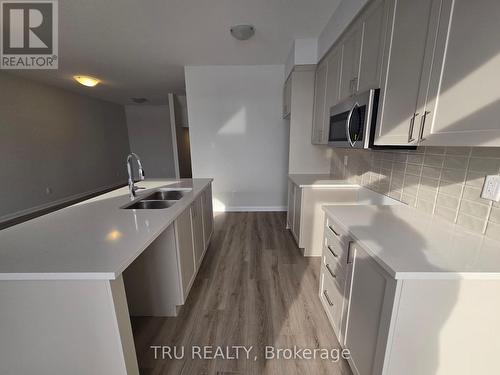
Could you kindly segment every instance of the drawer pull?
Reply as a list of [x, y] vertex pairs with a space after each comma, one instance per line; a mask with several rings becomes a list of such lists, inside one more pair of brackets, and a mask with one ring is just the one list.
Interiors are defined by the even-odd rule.
[[330, 306], [333, 306], [333, 304], [330, 299], [326, 290], [325, 289], [323, 293], [327, 301]]
[[329, 272], [333, 278], [336, 278], [336, 276], [330, 267], [330, 265], [328, 264], [326, 264], [326, 267]]
[[328, 249], [335, 258], [338, 258], [338, 254], [335, 253], [333, 249], [329, 244], [327, 247]]
[[335, 236], [339, 237], [340, 235], [340, 234], [336, 232], [334, 228], [330, 225], [329, 228], [335, 235]]

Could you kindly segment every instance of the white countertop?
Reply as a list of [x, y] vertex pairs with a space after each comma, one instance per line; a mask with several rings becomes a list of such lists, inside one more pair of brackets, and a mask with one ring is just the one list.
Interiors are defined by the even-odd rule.
[[149, 190], [138, 190], [138, 197], [146, 194], [152, 190], [160, 187], [173, 188], [193, 188], [174, 205], [168, 209], [150, 210], [132, 210], [119, 208], [130, 202], [127, 186], [26, 222], [0, 231], [0, 280], [45, 280], [68, 279], [115, 279], [147, 248], [150, 243], [184, 211], [212, 180], [208, 179], [188, 179], [184, 180], [147, 180], [136, 184]]
[[390, 274], [397, 279], [500, 279], [500, 242], [473, 233], [467, 232], [464, 228], [406, 206], [336, 206], [323, 206], [326, 213], [346, 231], [349, 231], [354, 241], [371, 254], [378, 263]]
[[328, 174], [291, 174], [287, 177], [295, 184], [302, 188], [307, 187], [321, 188], [342, 187], [359, 187], [359, 185], [350, 183], [344, 180], [339, 180], [334, 178]]

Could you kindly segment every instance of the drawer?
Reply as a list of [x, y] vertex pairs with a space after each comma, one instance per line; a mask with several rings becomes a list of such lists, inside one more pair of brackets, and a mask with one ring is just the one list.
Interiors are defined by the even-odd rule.
[[329, 236], [332, 240], [335, 240], [346, 245], [351, 241], [350, 237], [347, 232], [340, 228], [340, 226], [334, 222], [331, 218], [327, 217], [325, 221], [325, 234]]
[[338, 338], [340, 337], [340, 330], [343, 310], [344, 300], [343, 295], [344, 291], [339, 286], [339, 285], [332, 280], [327, 269], [322, 264], [321, 273], [321, 283], [320, 298], [330, 321]]
[[322, 264], [326, 269], [327, 276], [328, 276], [333, 280], [339, 284], [339, 286], [343, 286], [344, 282], [345, 282], [347, 270], [346, 258], [341, 261], [334, 257], [328, 248], [325, 248], [323, 254], [322, 260], [323, 260]]
[[346, 243], [338, 241], [332, 234], [328, 233], [327, 228], [325, 233], [324, 246], [323, 252], [327, 257], [331, 257], [331, 262], [346, 263], [348, 254], [349, 242]]

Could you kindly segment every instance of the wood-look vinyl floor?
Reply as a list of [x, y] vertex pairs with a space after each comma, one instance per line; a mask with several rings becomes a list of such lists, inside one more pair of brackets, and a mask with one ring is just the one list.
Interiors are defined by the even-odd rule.
[[[176, 318], [133, 318], [132, 322], [135, 342], [141, 374], [186, 374], [227, 374], [287, 374], [312, 374], [351, 375], [347, 363], [321, 359], [311, 360], [264, 359], [264, 349], [266, 345], [278, 348], [320, 348], [335, 349], [340, 348], [318, 297], [320, 258], [303, 258], [289, 231], [285, 229], [286, 214], [282, 213], [265, 212], [217, 213], [215, 220], [215, 229], [212, 240], [187, 301]], [[246, 359], [245, 352], [241, 350], [239, 359], [223, 359], [203, 360], [191, 358], [192, 346], [224, 346], [238, 345], [253, 346], [250, 359]], [[179, 360], [155, 359], [152, 345], [176, 347], [179, 351], [184, 347], [184, 358]]]

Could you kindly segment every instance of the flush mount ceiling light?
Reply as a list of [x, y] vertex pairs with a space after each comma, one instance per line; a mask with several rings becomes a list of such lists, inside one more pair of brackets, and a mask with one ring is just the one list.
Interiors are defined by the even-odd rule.
[[89, 87], [93, 87], [100, 83], [100, 80], [90, 76], [78, 75], [73, 77], [76, 81], [85, 86]]
[[230, 28], [230, 32], [233, 37], [239, 40], [247, 40], [252, 37], [255, 33], [255, 27], [252, 25], [235, 25]]

